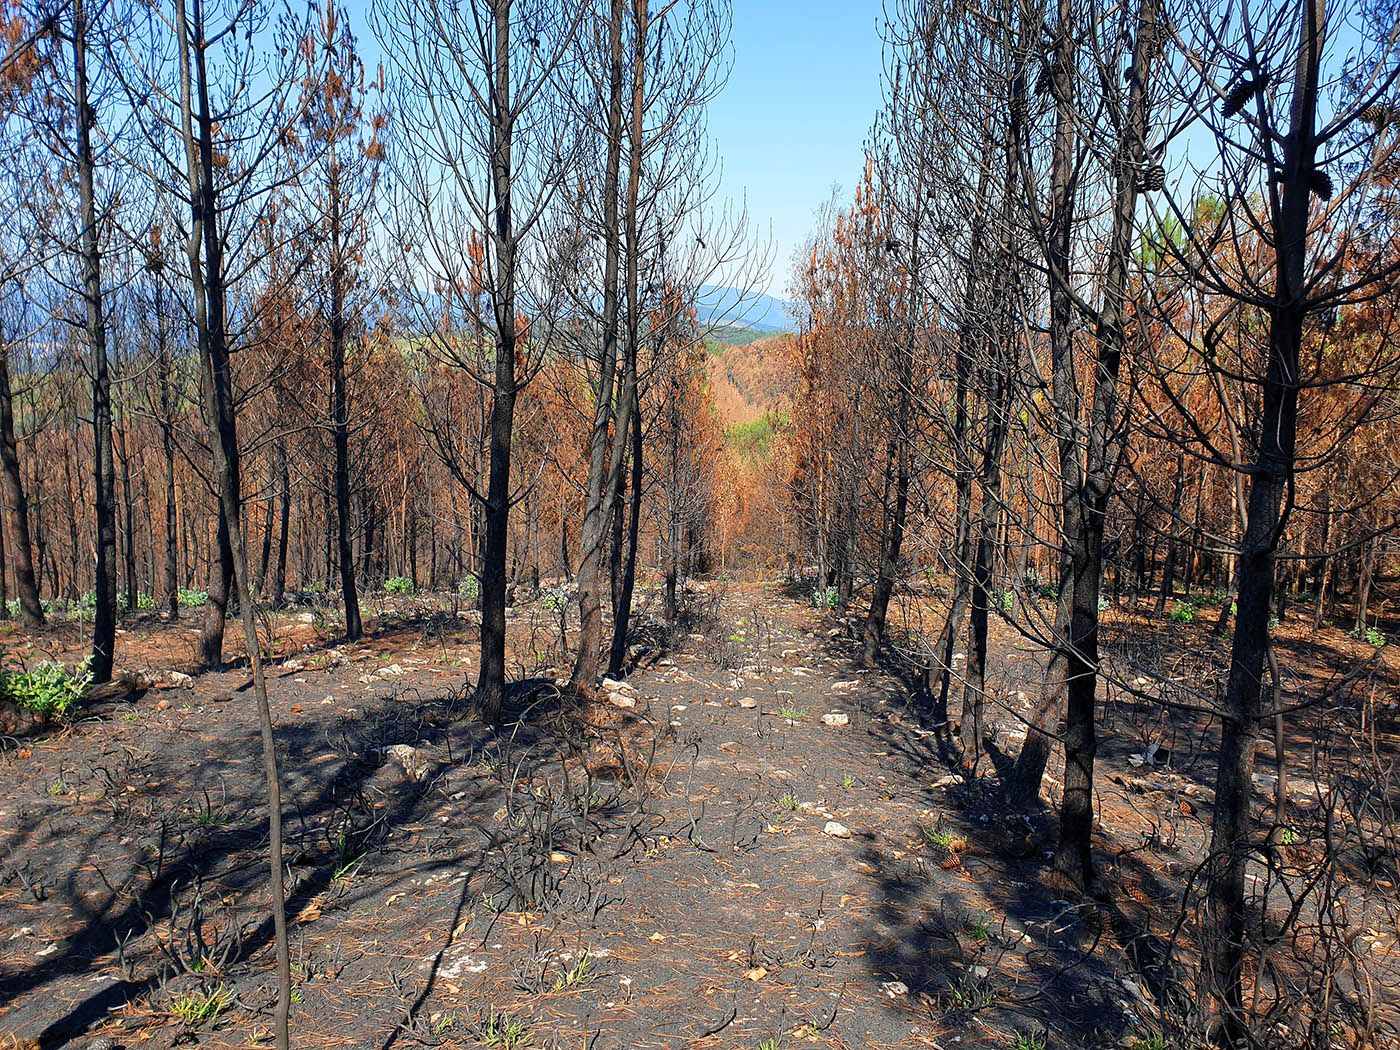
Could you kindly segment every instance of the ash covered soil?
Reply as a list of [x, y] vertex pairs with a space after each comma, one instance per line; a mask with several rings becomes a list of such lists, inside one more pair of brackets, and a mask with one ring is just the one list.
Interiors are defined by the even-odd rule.
[[[293, 972], [293, 1045], [321, 1047], [996, 1047], [1043, 1036], [1050, 1047], [1129, 1045], [1177, 995], [1177, 964], [1162, 963], [1183, 887], [1202, 853], [1210, 810], [1209, 745], [1184, 716], [1124, 700], [1104, 712], [1098, 848], [1108, 897], [1095, 901], [1068, 894], [1049, 876], [1055, 769], [1041, 808], [1014, 812], [999, 796], [997, 773], [1018, 749], [1017, 691], [1037, 688], [1038, 657], [1008, 632], [998, 636], [997, 685], [1007, 703], [980, 779], [956, 773], [945, 726], [898, 667], [859, 671], [848, 625], [768, 587], [729, 587], [673, 646], [645, 651], [625, 685], [586, 703], [559, 699], [557, 615], [544, 608], [516, 610], [511, 641], [528, 681], [514, 690], [506, 726], [489, 730], [464, 717], [477, 642], [469, 619], [421, 604], [382, 608], [364, 642], [336, 644], [324, 625], [292, 612], [274, 621], [269, 681], [282, 760]], [[147, 624], [122, 635], [132, 692], [87, 709], [70, 727], [27, 732], [5, 740], [0, 776], [0, 1045], [44, 1046], [244, 1047], [269, 1044], [274, 961], [267, 912], [265, 803], [253, 696], [242, 666], [181, 678], [194, 624]], [[1152, 740], [1173, 746], [1175, 761], [1159, 769], [1131, 761]], [[80, 650], [80, 628], [40, 640], [51, 651]], [[1375, 930], [1365, 950], [1390, 957], [1395, 933]]]

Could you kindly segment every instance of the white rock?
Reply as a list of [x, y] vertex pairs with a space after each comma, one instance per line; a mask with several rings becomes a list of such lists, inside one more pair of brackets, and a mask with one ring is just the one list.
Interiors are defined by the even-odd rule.
[[191, 676], [182, 672], [172, 670], [168, 673], [171, 685], [178, 688], [191, 689], [194, 687], [194, 678]]
[[887, 997], [891, 999], [908, 995], [909, 991], [908, 985], [901, 981], [887, 981], [881, 983], [881, 990]]
[[612, 692], [607, 695], [607, 700], [616, 707], [624, 709], [636, 708], [637, 702], [636, 697], [620, 692]]
[[740, 707], [746, 709], [754, 709], [758, 707], [758, 703], [755, 698], [747, 696], [742, 698], [738, 702]]
[[385, 749], [386, 756], [395, 760], [402, 766], [406, 778], [414, 782], [423, 780], [428, 771], [428, 763], [418, 749], [409, 744], [395, 744]]
[[832, 837], [844, 839], [850, 838], [852, 833], [846, 826], [836, 821], [828, 821], [823, 829], [823, 834]]
[[835, 727], [845, 726], [849, 724], [849, 716], [843, 712], [831, 712], [823, 715], [821, 720], [825, 725]]

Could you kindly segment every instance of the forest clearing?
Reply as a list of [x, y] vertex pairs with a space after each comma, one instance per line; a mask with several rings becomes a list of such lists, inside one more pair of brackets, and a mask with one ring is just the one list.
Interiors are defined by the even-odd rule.
[[[558, 708], [557, 666], [541, 666], [498, 736], [461, 717], [473, 626], [433, 599], [386, 601], [361, 643], [345, 646], [299, 612], [277, 617], [268, 672], [284, 756], [295, 980], [294, 1020], [318, 1046], [491, 1045], [490, 1014], [521, 1026], [521, 1046], [1013, 1046], [1020, 1035], [1057, 1045], [1112, 1046], [1156, 1030], [1177, 906], [1207, 836], [1212, 784], [1210, 728], [1129, 696], [1108, 699], [1102, 720], [1099, 840], [1109, 904], [1068, 898], [1052, 877], [1054, 774], [1044, 804], [1009, 812], [990, 777], [964, 779], [949, 747], [949, 727], [933, 723], [897, 667], [860, 670], [849, 625], [772, 586], [714, 584], [696, 596], [705, 610], [678, 649], [645, 653], [627, 688], [577, 722]], [[84, 1032], [115, 1034], [121, 1045], [180, 1046], [197, 1023], [178, 1019], [214, 986], [229, 998], [197, 1026], [199, 1046], [248, 1047], [266, 1039], [270, 984], [268, 941], [255, 721], [245, 668], [168, 680], [191, 639], [151, 620], [130, 630], [149, 685], [67, 730], [9, 752], [0, 781], [8, 872], [12, 921], [0, 962], [16, 997], [2, 1020], [55, 1046]], [[1118, 658], [1165, 678], [1220, 674], [1219, 664], [1177, 656], [1209, 627], [1139, 624], [1127, 613], [1106, 646]], [[1390, 877], [1352, 870], [1347, 881], [1354, 935], [1382, 984], [1400, 979], [1400, 948], [1384, 902]], [[1315, 762], [1288, 772], [1297, 837], [1279, 863], [1307, 867], [1332, 785]], [[1364, 642], [1297, 630], [1279, 644], [1318, 685]], [[1399, 666], [1384, 658], [1370, 672], [1377, 738], [1390, 753], [1400, 741]], [[1042, 672], [1034, 650], [997, 631], [998, 692], [1031, 687]], [[522, 651], [554, 637], [558, 618], [539, 606], [512, 619], [513, 641]], [[1015, 722], [999, 727], [988, 747], [999, 762], [1017, 747]], [[1393, 996], [1377, 995], [1378, 1022], [1395, 1025]], [[1255, 783], [1259, 805], [1273, 799], [1267, 771]], [[1171, 749], [1170, 759], [1142, 763], [1151, 747]], [[165, 947], [130, 933], [151, 924]], [[215, 979], [199, 972], [194, 953], [208, 956]]]
[[1395, 0], [826, 0], [6, 0], [0, 7], [0, 786], [0, 1048], [268, 1047], [789, 1050], [796, 1047], [1190, 1050], [1400, 1050], [1400, 8]]

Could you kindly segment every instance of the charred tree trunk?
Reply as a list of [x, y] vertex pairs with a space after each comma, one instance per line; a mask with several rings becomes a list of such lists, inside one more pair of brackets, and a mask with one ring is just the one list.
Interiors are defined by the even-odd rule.
[[87, 50], [87, 26], [84, 0], [73, 0], [74, 33], [73, 37], [76, 115], [76, 162], [79, 188], [85, 325], [91, 355], [94, 446], [94, 506], [96, 522], [95, 607], [90, 672], [93, 683], [105, 683], [112, 678], [116, 632], [116, 518], [111, 396], [107, 346], [107, 322], [104, 311], [93, 153], [91, 135], [96, 119], [88, 97]]
[[341, 201], [338, 165], [332, 162], [329, 183], [331, 255], [329, 336], [330, 340], [331, 419], [334, 450], [333, 470], [337, 524], [337, 548], [347, 639], [352, 641], [361, 638], [363, 631], [356, 582], [351, 530], [351, 496], [349, 450], [349, 417], [346, 366], [345, 261], [343, 257]]
[[[1114, 478], [1122, 450], [1119, 383], [1139, 176], [1145, 161], [1148, 80], [1158, 40], [1156, 0], [1142, 0], [1129, 83], [1129, 102], [1116, 153], [1116, 195], [1101, 304], [1095, 334], [1095, 376], [1086, 447], [1081, 455], [1076, 437], [1079, 397], [1066, 391], [1076, 389], [1071, 353], [1056, 364], [1054, 392], [1061, 429], [1062, 517], [1070, 579], [1061, 582], [1070, 599], [1068, 631], [1058, 638], [1066, 671], [1065, 780], [1055, 861], [1057, 870], [1082, 888], [1092, 883], [1093, 776], [1097, 746], [1095, 710], [1099, 661], [1098, 638], [1105, 520]], [[1068, 279], [1068, 254], [1052, 264], [1052, 273]], [[1057, 244], [1068, 246], [1067, 229], [1059, 228]], [[1062, 5], [1062, 19], [1068, 17], [1068, 5]]]
[[614, 628], [608, 667], [609, 674], [616, 678], [624, 674], [628, 639], [635, 588], [643, 488], [643, 437], [641, 423], [639, 398], [634, 389], [632, 413], [633, 421], [631, 438], [630, 495], [620, 593], [614, 616]]
[[277, 995], [272, 1024], [277, 1050], [288, 1050], [291, 994], [290, 955], [286, 926], [280, 780], [273, 725], [264, 676], [242, 525], [236, 407], [226, 326], [226, 294], [222, 239], [217, 227], [219, 212], [215, 176], [214, 118], [210, 105], [203, 0], [192, 1], [193, 18], [187, 17], [184, 0], [176, 0], [180, 56], [182, 127], [188, 175], [191, 222], [187, 248], [205, 385], [211, 401], [207, 411], [210, 420], [216, 483], [221, 507], [221, 561], [226, 552], [229, 576], [237, 588], [243, 630], [258, 712], [268, 807], [270, 893], [277, 971]]
[[271, 580], [270, 597], [275, 608], [283, 605], [286, 588], [286, 574], [288, 558], [290, 515], [290, 479], [285, 439], [279, 438], [276, 443], [276, 456], [278, 479], [279, 514], [277, 552]]
[[608, 25], [607, 135], [603, 193], [604, 272], [603, 277], [602, 341], [594, 399], [594, 409], [589, 449], [589, 468], [580, 541], [580, 564], [577, 578], [580, 626], [571, 683], [574, 690], [591, 690], [598, 675], [602, 632], [601, 597], [602, 562], [608, 530], [611, 484], [621, 463], [625, 430], [626, 412], [630, 411], [630, 398], [613, 400], [619, 350], [619, 276], [621, 248], [619, 224], [620, 172], [624, 132], [623, 93], [623, 0], [611, 0]]
[[476, 717], [490, 723], [499, 722], [505, 682], [508, 526], [511, 503], [511, 453], [517, 385], [516, 366], [516, 322], [517, 242], [512, 205], [513, 179], [513, 109], [510, 56], [511, 0], [494, 0], [492, 7], [495, 38], [492, 109], [490, 124], [490, 175], [495, 203], [492, 235], [497, 266], [492, 297], [496, 335], [494, 379], [490, 421], [488, 489], [484, 503], [485, 531], [481, 572], [481, 665], [473, 704]]
[[9, 368], [9, 345], [0, 332], [0, 473], [10, 534], [8, 547], [22, 619], [27, 628], [34, 629], [43, 626], [45, 619], [34, 572], [29, 516], [15, 433], [12, 386]]
[[[871, 602], [863, 628], [861, 662], [863, 666], [872, 667], [876, 664], [885, 631], [886, 618], [898, 571], [906, 525], [911, 474], [909, 459], [909, 436], [901, 431], [896, 440], [893, 503], [890, 513], [888, 531], [882, 546], [880, 562], [873, 588]], [[901, 392], [905, 389], [901, 381]]]
[[1305, 281], [1311, 181], [1314, 177], [1320, 68], [1326, 25], [1324, 0], [1308, 0], [1302, 11], [1292, 91], [1292, 106], [1274, 223], [1275, 291], [1269, 310], [1269, 338], [1258, 429], [1250, 445], [1259, 451], [1248, 477], [1247, 519], [1239, 553], [1236, 625], [1226, 689], [1211, 836], [1204, 966], [1218, 1036], [1229, 1046], [1249, 1039], [1244, 991], [1247, 860], [1253, 847], [1250, 809], [1252, 772], [1260, 729], [1263, 671], [1270, 645], [1270, 619], [1277, 550], [1285, 522], [1284, 499], [1295, 472], [1302, 332], [1309, 308]]

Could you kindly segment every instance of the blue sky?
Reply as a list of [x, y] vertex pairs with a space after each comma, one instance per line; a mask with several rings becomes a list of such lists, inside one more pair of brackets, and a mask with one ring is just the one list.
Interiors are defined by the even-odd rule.
[[[771, 233], [771, 263], [766, 283], [759, 290], [786, 299], [793, 253], [811, 234], [816, 212], [837, 184], [849, 194], [863, 170], [863, 145], [880, 100], [881, 47], [877, 26], [882, 14], [881, 0], [732, 0], [733, 69], [727, 86], [709, 106], [709, 131], [722, 162], [721, 198], [746, 202], [755, 232], [765, 241]], [[367, 18], [370, 0], [346, 0], [364, 59], [371, 72], [381, 57]]]
[[721, 192], [734, 200], [746, 197], [751, 219], [766, 235], [771, 224], [773, 257], [767, 292], [785, 298], [794, 250], [809, 237], [817, 210], [837, 183], [849, 194], [863, 169], [863, 144], [879, 103], [881, 58], [877, 21], [881, 16], [880, 0], [733, 0], [734, 67], [727, 87], [709, 108], [710, 131], [724, 165]]

